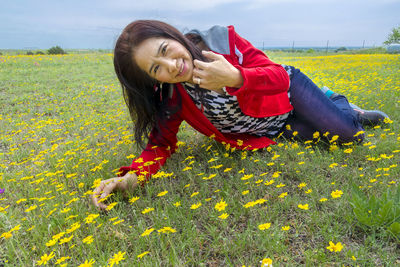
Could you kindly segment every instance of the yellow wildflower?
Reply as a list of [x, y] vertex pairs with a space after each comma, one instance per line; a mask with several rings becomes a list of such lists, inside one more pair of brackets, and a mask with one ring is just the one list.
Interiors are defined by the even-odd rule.
[[154, 208], [145, 208], [142, 212], [142, 214], [145, 214], [154, 210]]
[[55, 264], [60, 264], [65, 261], [71, 258], [72, 257], [66, 256], [68, 257], [62, 257], [57, 260]]
[[274, 183], [275, 181], [272, 179], [264, 183], [266, 185], [270, 185]]
[[309, 209], [309, 205], [307, 204], [300, 204], [299, 203], [298, 208], [305, 210], [308, 210]]
[[41, 255], [41, 259], [38, 261], [37, 262], [37, 263], [39, 266], [44, 265], [46, 265], [48, 262], [49, 261], [55, 256], [54, 252], [51, 252], [49, 255], [45, 254], [42, 257]]
[[138, 200], [140, 198], [138, 197], [133, 197], [128, 201], [132, 204]]
[[272, 223], [264, 223], [266, 224], [262, 224], [257, 227], [261, 230], [265, 230], [270, 228], [271, 224]]
[[199, 208], [202, 204], [203, 203], [199, 202], [195, 204], [192, 204], [190, 208], [190, 209], [194, 209], [192, 210]]
[[149, 228], [151, 229], [147, 229], [141, 234], [142, 238], [143, 236], [147, 236], [151, 234], [155, 229], [153, 228]]
[[221, 219], [225, 219], [230, 216], [228, 215], [230, 214], [225, 213], [223, 213], [219, 216], [217, 217]]
[[340, 198], [342, 196], [343, 192], [341, 190], [337, 190], [332, 192], [331, 193], [332, 198]]
[[118, 203], [119, 202], [112, 202], [114, 203], [110, 203], [107, 207], [106, 210], [108, 211], [114, 208]]
[[90, 188], [97, 188], [99, 185], [100, 187], [101, 181], [100, 177], [99, 179], [95, 179], [93, 182], [93, 186]]
[[20, 225], [18, 225], [14, 227], [8, 232], [12, 233], [11, 232], [20, 230]]
[[151, 252], [148, 251], [146, 251], [142, 253], [138, 255], [137, 254], [137, 258], [140, 258], [138, 259], [142, 258], [149, 253]]
[[70, 242], [73, 237], [73, 233], [70, 237], [64, 238], [59, 241], [59, 244], [62, 244]]
[[251, 201], [249, 202], [244, 205], [242, 205], [246, 208], [252, 207], [256, 205], [257, 203], [253, 201]]
[[329, 241], [329, 246], [326, 248], [332, 252], [340, 252], [343, 248], [343, 244], [342, 246], [341, 242], [339, 242], [336, 244], [335, 244], [331, 241]]
[[298, 187], [299, 188], [301, 189], [302, 188], [306, 186], [307, 184], [303, 182], [299, 184]]
[[86, 261], [78, 266], [79, 267], [92, 267], [95, 262], [96, 261], [92, 259], [90, 261], [86, 260], [84, 260]]
[[29, 212], [37, 208], [37, 205], [33, 205], [31, 206], [25, 210], [25, 212]]
[[81, 224], [78, 222], [74, 223], [69, 229], [66, 230], [67, 233], [75, 232], [74, 231], [81, 227]]
[[111, 267], [115, 264], [117, 264], [118, 265], [120, 261], [124, 260], [125, 259], [124, 256], [126, 253], [127, 252], [123, 252], [123, 254], [120, 250], [118, 253], [114, 254], [112, 258], [110, 258], [109, 263]]
[[51, 239], [53, 240], [49, 240], [46, 244], [47, 247], [50, 247], [55, 245], [56, 243], [57, 245], [58, 239]]
[[85, 244], [91, 244], [94, 240], [92, 235], [90, 235], [88, 236], [81, 241]]
[[161, 192], [156, 196], [160, 197], [165, 195], [169, 192], [167, 191], [163, 191]]
[[251, 174], [249, 175], [245, 175], [240, 179], [243, 180], [247, 180], [253, 177], [255, 175]]
[[3, 238], [8, 239], [12, 237], [12, 234], [9, 232], [4, 232], [0, 237], [1, 238]]
[[261, 267], [272, 267], [272, 259], [268, 258], [264, 259], [259, 263], [261, 263]]
[[344, 152], [345, 153], [349, 154], [353, 152], [353, 149], [351, 148], [347, 148], [349, 149], [345, 149]]
[[193, 197], [199, 194], [199, 192], [195, 192], [193, 193], [192, 193], [190, 197], [192, 198]]
[[286, 192], [282, 193], [277, 197], [282, 198], [283, 198], [287, 196], [288, 194], [289, 193]]
[[227, 205], [225, 201], [222, 200], [216, 204], [215, 207], [216, 210], [221, 211], [225, 210], [225, 209]]
[[170, 227], [163, 227], [163, 228], [158, 230], [159, 233], [175, 233], [176, 231], [176, 230]]
[[95, 219], [100, 215], [98, 214], [89, 214], [84, 220], [86, 224], [93, 223], [95, 223], [94, 220]]

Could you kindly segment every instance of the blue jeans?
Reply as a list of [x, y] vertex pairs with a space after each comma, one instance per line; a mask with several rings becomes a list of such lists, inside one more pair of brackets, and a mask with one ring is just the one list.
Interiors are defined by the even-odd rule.
[[358, 113], [351, 108], [346, 97], [342, 95], [338, 95], [329, 99], [313, 81], [304, 74], [298, 69], [292, 68], [291, 82], [289, 90], [291, 103], [294, 108], [293, 112], [288, 119], [286, 125], [290, 125], [290, 131], [287, 126], [282, 129], [283, 136], [287, 138], [292, 138], [294, 130], [298, 132], [298, 137], [304, 140], [312, 140], [314, 132], [319, 131], [321, 138], [327, 131], [326, 138], [330, 140], [335, 135], [339, 136], [337, 140], [338, 143], [343, 143], [355, 141], [360, 143], [364, 138], [364, 134], [359, 134], [355, 136], [358, 132], [364, 130], [358, 118]]

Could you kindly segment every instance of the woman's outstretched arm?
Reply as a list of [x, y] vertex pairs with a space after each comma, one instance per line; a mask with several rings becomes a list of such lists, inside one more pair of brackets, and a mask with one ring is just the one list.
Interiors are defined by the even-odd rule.
[[176, 151], [177, 135], [182, 120], [178, 110], [178, 112], [174, 114], [164, 123], [160, 123], [158, 128], [154, 127], [150, 134], [148, 143], [138, 158], [133, 159], [132, 164], [128, 166], [121, 167], [119, 170], [120, 175], [124, 175], [128, 172], [134, 172], [138, 177], [138, 182], [141, 184], [149, 180], [151, 175], [156, 173], [165, 163], [168, 158]]
[[165, 164], [166, 160], [176, 151], [177, 136], [176, 136], [182, 121], [179, 110], [178, 112], [172, 115], [165, 123], [161, 123], [158, 128], [154, 127], [149, 137], [148, 144], [139, 157], [133, 160], [131, 165], [122, 167], [119, 170], [119, 176], [101, 181], [100, 185], [94, 190], [92, 197], [92, 201], [95, 206], [101, 209], [105, 209], [107, 206], [99, 199], [103, 199], [115, 191], [123, 191], [132, 190], [140, 184], [142, 185]]

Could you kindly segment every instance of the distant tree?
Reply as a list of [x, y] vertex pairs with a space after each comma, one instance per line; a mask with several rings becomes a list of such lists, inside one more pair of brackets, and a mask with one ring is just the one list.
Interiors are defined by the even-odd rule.
[[389, 34], [387, 39], [384, 43], [385, 45], [394, 44], [400, 44], [400, 26], [396, 28], [393, 28], [391, 33]]
[[32, 51], [27, 51], [26, 55], [34, 55]]
[[34, 54], [39, 55], [44, 55], [44, 53], [42, 51], [38, 51]]
[[51, 47], [51, 48], [47, 50], [48, 54], [66, 54], [66, 53], [60, 46], [54, 46], [56, 47]]
[[0, 54], [1, 55], [2, 55], [1, 51]]

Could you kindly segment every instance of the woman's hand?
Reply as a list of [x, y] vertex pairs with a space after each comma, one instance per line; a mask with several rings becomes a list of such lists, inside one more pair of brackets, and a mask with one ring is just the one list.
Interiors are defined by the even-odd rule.
[[93, 204], [97, 207], [103, 210], [108, 206], [103, 203], [102, 199], [106, 198], [114, 191], [123, 191], [132, 190], [137, 187], [138, 183], [136, 174], [128, 173], [121, 177], [116, 177], [101, 181], [100, 185], [93, 191], [92, 200]]
[[204, 56], [210, 60], [210, 62], [205, 62], [197, 60], [194, 60], [193, 81], [195, 83], [199, 84], [202, 88], [215, 91], [217, 92], [221, 92], [223, 87], [233, 87], [240, 88], [243, 84], [243, 78], [239, 70], [230, 63], [221, 55], [215, 53], [211, 51], [203, 51], [202, 52]]

